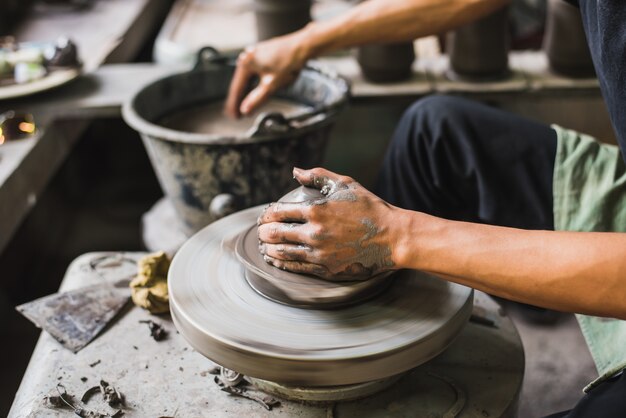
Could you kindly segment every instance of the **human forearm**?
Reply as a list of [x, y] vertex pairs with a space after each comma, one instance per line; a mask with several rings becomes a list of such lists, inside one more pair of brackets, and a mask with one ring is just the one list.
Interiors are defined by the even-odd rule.
[[297, 203], [276, 203], [265, 210], [259, 219], [260, 250], [267, 261], [277, 267], [299, 273], [312, 274], [332, 280], [366, 279], [383, 272], [405, 268], [422, 270], [498, 296], [558, 310], [626, 319], [626, 233], [555, 232], [526, 230], [447, 220], [390, 205], [368, 191], [352, 179], [319, 168], [308, 170], [294, 169], [294, 176], [304, 186], [317, 188], [324, 196], [316, 201]]
[[457, 282], [506, 298], [559, 310], [626, 319], [626, 234], [540, 231], [531, 231], [445, 220], [414, 212], [404, 212], [405, 224], [403, 238], [396, 245], [397, 256], [396, 263], [399, 267], [419, 269], [444, 276]]
[[[508, 2], [508, 0], [369, 0], [330, 20], [311, 23], [302, 29], [287, 35], [271, 39], [250, 47], [240, 54], [236, 70], [230, 86], [225, 108], [225, 112], [233, 118], [248, 114], [266, 100], [279, 88], [294, 80], [307, 60], [334, 50], [370, 43], [380, 43], [410, 40], [423, 36], [439, 33], [485, 15]], [[259, 84], [250, 92], [246, 92], [251, 76], [259, 76]]]
[[509, 0], [369, 0], [355, 7], [349, 11], [333, 19], [309, 24], [298, 36], [302, 41], [302, 46], [307, 57], [311, 58], [330, 51], [371, 43], [384, 43], [411, 40], [428, 35], [437, 34], [471, 21], [483, 16], [506, 4]]

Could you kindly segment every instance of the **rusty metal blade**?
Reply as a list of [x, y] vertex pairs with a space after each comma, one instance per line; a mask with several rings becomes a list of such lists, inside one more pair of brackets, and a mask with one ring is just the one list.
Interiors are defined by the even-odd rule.
[[19, 312], [36, 325], [46, 331], [64, 346], [75, 353], [83, 348], [92, 341], [126, 304], [130, 298], [130, 291], [128, 287], [117, 287], [110, 283], [104, 283], [66, 292], [49, 295], [21, 305], [16, 307]]

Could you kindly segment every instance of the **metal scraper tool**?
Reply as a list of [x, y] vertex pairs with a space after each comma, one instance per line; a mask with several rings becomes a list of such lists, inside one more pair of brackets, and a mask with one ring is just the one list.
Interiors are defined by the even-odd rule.
[[129, 280], [125, 280], [114, 283], [103, 283], [66, 292], [52, 294], [18, 306], [17, 310], [36, 325], [46, 331], [65, 347], [76, 353], [89, 344], [129, 301], [130, 297]]

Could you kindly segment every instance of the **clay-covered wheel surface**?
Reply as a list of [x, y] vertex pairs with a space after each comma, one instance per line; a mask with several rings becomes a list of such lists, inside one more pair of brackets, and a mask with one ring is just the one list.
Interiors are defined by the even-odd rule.
[[187, 241], [176, 254], [169, 271], [170, 308], [177, 329], [196, 350], [222, 366], [256, 378], [293, 385], [320, 386], [355, 384], [389, 377], [410, 369], [434, 357], [448, 346], [468, 320], [472, 307], [472, 289], [443, 281], [421, 272], [410, 270], [401, 271], [394, 275], [392, 284], [388, 289], [363, 303], [333, 310], [302, 309], [277, 303], [262, 296], [250, 287], [244, 276], [245, 269], [234, 253], [237, 235], [253, 226], [263, 207], [259, 206], [233, 214], [207, 226]]
[[235, 253], [238, 259], [245, 267], [245, 277], [251, 287], [264, 296], [276, 302], [303, 308], [335, 308], [360, 303], [384, 290], [392, 283], [391, 272], [383, 272], [372, 277], [367, 280], [351, 281], [337, 281], [325, 280], [311, 275], [299, 274], [279, 269], [265, 262], [258, 249], [257, 226], [255, 223], [251, 228], [238, 235], [235, 248]]

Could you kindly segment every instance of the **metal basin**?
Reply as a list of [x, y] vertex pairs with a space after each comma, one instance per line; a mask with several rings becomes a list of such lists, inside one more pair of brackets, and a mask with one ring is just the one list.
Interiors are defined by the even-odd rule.
[[166, 77], [144, 87], [123, 106], [123, 116], [126, 122], [140, 133], [161, 186], [183, 222], [187, 234], [192, 234], [213, 221], [241, 209], [276, 200], [294, 187], [291, 170], [294, 165], [305, 168], [321, 165], [331, 126], [348, 99], [349, 87], [345, 80], [319, 67], [308, 66], [294, 83], [276, 93], [275, 97], [308, 106], [307, 110], [293, 117], [286, 117], [279, 112], [258, 115], [252, 130], [238, 136], [184, 132], [167, 128], [158, 124], [164, 117], [184, 109], [224, 99], [235, 68], [234, 59], [221, 55], [211, 48], [204, 48], [199, 54], [194, 70]]

